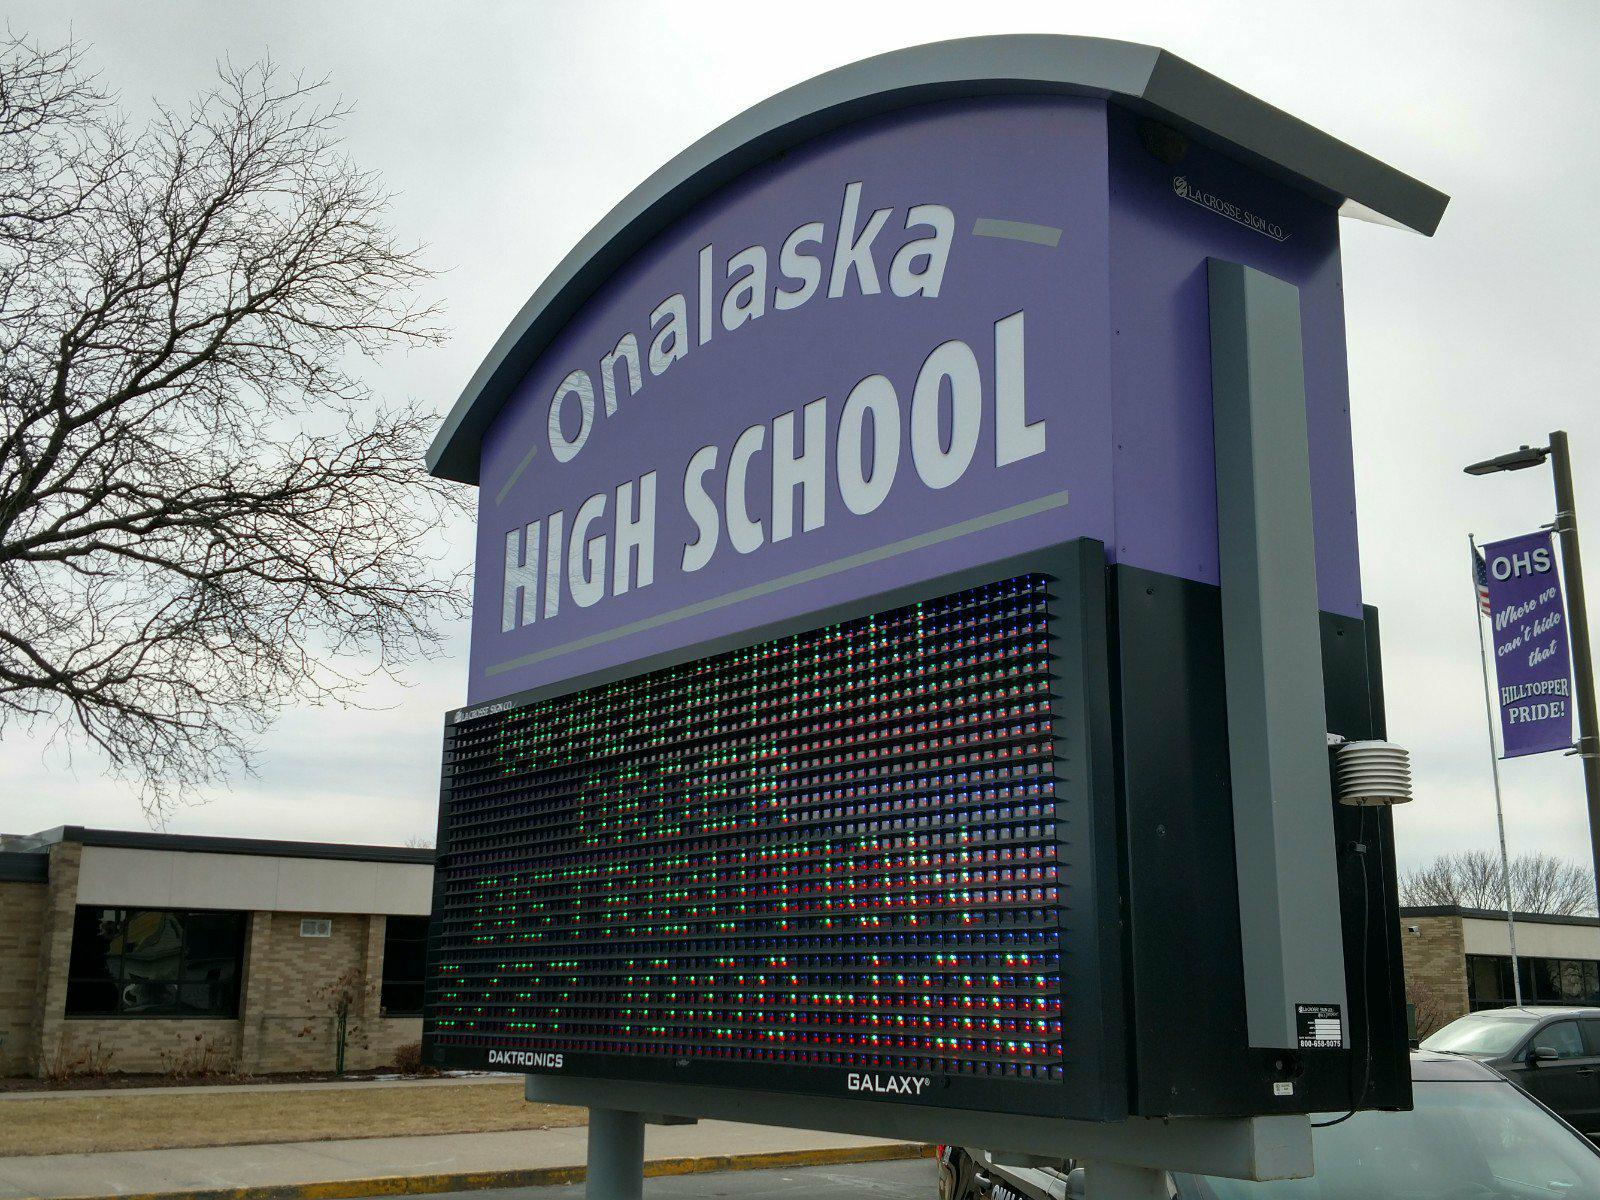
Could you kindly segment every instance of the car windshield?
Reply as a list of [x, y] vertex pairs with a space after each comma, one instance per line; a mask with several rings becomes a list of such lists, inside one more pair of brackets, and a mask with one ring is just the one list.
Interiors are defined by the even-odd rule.
[[1506, 1013], [1469, 1015], [1452, 1022], [1434, 1033], [1420, 1043], [1420, 1048], [1432, 1051], [1496, 1057], [1510, 1052], [1538, 1019], [1534, 1016]]
[[1180, 1194], [1183, 1200], [1527, 1200], [1537, 1197], [1600, 1198], [1600, 1153], [1508, 1083], [1435, 1082], [1415, 1084], [1413, 1112], [1362, 1112], [1348, 1120], [1313, 1131], [1314, 1177], [1301, 1180], [1254, 1182], [1180, 1175]]

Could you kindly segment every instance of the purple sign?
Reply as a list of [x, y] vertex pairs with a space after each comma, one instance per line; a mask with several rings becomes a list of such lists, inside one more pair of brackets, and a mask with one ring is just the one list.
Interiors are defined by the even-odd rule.
[[1115, 561], [1215, 584], [1218, 579], [1205, 260], [1214, 256], [1250, 264], [1300, 287], [1321, 607], [1352, 617], [1361, 613], [1335, 209], [1196, 144], [1176, 168], [1142, 147], [1135, 118], [1093, 99], [996, 98], [928, 105], [853, 125], [759, 166], [698, 205], [610, 277], [543, 352], [483, 438], [469, 700], [474, 705], [1080, 536], [1102, 540]]
[[1551, 533], [1539, 532], [1488, 544], [1482, 548], [1492, 629], [1502, 733], [1502, 756], [1508, 758], [1570, 748], [1573, 744], [1570, 694], [1571, 676], [1563, 596], [1556, 570]]

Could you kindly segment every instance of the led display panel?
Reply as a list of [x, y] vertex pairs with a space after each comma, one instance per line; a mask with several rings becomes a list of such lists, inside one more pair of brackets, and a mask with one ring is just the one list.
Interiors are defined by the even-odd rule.
[[1063, 1079], [1062, 894], [1049, 576], [1025, 571], [889, 609], [579, 690], [522, 697], [462, 713], [448, 728], [427, 1026], [430, 1061], [441, 1064], [760, 1086], [770, 1090], [889, 1090], [947, 1105], [980, 1104], [1031, 1088], [1039, 1112], [1058, 1107], [1046, 1093]]

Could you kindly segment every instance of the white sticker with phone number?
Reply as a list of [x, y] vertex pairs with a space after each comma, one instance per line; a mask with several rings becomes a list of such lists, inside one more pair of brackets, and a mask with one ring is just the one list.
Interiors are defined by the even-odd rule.
[[1296, 1004], [1297, 1045], [1299, 1049], [1342, 1048], [1344, 1044], [1340, 1005], [1328, 1004]]

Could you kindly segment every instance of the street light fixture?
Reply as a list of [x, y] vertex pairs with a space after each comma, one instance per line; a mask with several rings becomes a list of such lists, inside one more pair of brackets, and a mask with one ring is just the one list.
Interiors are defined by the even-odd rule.
[[1567, 435], [1564, 431], [1554, 431], [1547, 446], [1535, 448], [1524, 445], [1517, 450], [1464, 467], [1467, 474], [1481, 475], [1526, 469], [1549, 461], [1552, 469], [1557, 510], [1555, 528], [1559, 539], [1567, 591], [1570, 644], [1573, 652], [1574, 686], [1579, 732], [1577, 747], [1584, 775], [1598, 903], [1600, 899], [1600, 725], [1597, 720], [1593, 669]]
[[1464, 469], [1468, 475], [1483, 475], [1506, 471], [1514, 471], [1540, 465], [1545, 462], [1550, 452], [1548, 447], [1531, 448], [1524, 444], [1519, 450], [1500, 455], [1496, 457], [1471, 464]]

